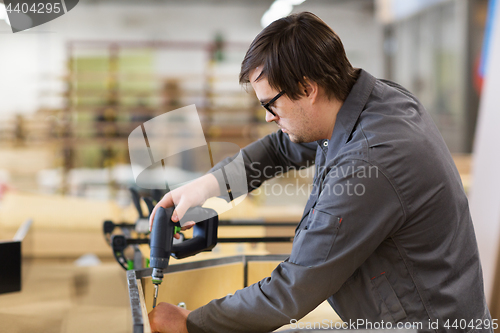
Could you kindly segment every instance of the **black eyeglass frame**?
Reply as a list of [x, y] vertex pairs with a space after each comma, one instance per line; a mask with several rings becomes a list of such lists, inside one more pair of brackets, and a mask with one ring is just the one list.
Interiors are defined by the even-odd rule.
[[277, 117], [277, 115], [270, 109], [270, 105], [271, 105], [280, 97], [284, 94], [285, 94], [285, 91], [283, 90], [268, 102], [266, 103], [261, 103], [262, 107], [263, 107], [268, 111], [275, 117]]

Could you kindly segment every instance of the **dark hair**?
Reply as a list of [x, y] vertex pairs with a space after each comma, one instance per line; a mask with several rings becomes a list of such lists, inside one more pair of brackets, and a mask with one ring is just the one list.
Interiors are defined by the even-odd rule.
[[303, 12], [285, 17], [275, 21], [261, 31], [251, 44], [242, 63], [239, 80], [241, 85], [249, 83], [249, 75], [257, 66], [263, 66], [262, 71], [257, 80], [266, 77], [271, 87], [278, 91], [284, 90], [293, 101], [304, 95], [299, 83], [305, 84], [304, 77], [315, 82], [324, 89], [329, 98], [334, 97], [342, 101], [346, 99], [357, 78], [356, 71], [352, 66], [347, 58], [343, 45], [337, 34], [317, 16], [308, 12]]

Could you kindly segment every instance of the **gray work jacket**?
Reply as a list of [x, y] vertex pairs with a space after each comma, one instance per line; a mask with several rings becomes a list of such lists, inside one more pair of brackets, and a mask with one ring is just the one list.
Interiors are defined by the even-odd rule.
[[413, 95], [397, 84], [375, 78], [361, 69], [359, 77], [339, 112], [331, 139], [305, 144], [294, 144], [280, 130], [242, 149], [250, 191], [284, 168], [298, 168], [315, 163], [316, 170], [313, 189], [296, 232], [290, 257], [278, 266], [269, 277], [237, 292], [231, 296], [215, 300], [189, 314], [187, 324], [190, 333], [205, 332], [268, 332], [302, 317], [326, 299], [344, 322], [390, 323], [394, 329], [398, 322], [416, 323], [415, 327], [433, 331], [491, 332], [491, 317], [485, 301], [482, 273], [474, 231], [466, 196], [454, 162], [438, 130], [425, 109]]

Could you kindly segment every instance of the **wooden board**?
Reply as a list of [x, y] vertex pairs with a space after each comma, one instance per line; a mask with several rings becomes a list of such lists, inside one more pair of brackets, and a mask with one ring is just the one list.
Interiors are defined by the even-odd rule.
[[[159, 289], [158, 302], [166, 302], [177, 305], [183, 301], [186, 305], [188, 310], [194, 310], [206, 304], [213, 299], [221, 298], [229, 294], [233, 294], [237, 290], [243, 288], [243, 263], [229, 264], [165, 274], [164, 280]], [[152, 310], [154, 288], [150, 278], [142, 278], [146, 305], [148, 313]]]
[[[243, 278], [244, 268], [243, 263], [237, 263], [191, 270], [180, 272], [167, 274], [159, 290], [158, 302], [167, 302], [173, 304], [186, 303], [188, 309], [193, 310], [206, 304], [213, 299], [220, 298], [243, 288]], [[271, 275], [272, 272], [281, 261], [249, 261], [247, 264], [247, 281], [248, 285], [255, 283]], [[305, 327], [309, 324], [320, 323], [326, 321], [335, 323], [341, 320], [328, 303], [325, 301], [298, 322]], [[142, 278], [145, 293], [144, 300], [148, 312], [152, 311], [152, 304], [154, 289], [150, 278]], [[284, 325], [279, 331], [292, 328], [290, 325]]]
[[148, 315], [148, 311], [146, 307], [146, 303], [144, 297], [144, 293], [141, 282], [138, 278], [137, 283], [138, 289], [140, 302], [141, 304], [141, 309], [143, 320], [143, 333], [151, 333], [151, 329]]
[[278, 261], [250, 261], [247, 265], [247, 285], [250, 285], [256, 283], [265, 278], [271, 276], [272, 272], [280, 262]]

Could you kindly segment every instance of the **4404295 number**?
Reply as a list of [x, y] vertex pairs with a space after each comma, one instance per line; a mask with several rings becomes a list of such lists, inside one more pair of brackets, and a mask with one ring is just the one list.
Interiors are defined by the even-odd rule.
[[493, 320], [485, 319], [473, 319], [469, 321], [462, 319], [460, 320], [456, 319], [452, 321], [448, 319], [444, 324], [445, 329], [458, 329], [462, 330], [469, 329], [498, 329], [498, 319], [491, 319]]
[[30, 13], [39, 14], [48, 14], [53, 13], [57, 14], [61, 12], [61, 3], [45, 3], [39, 2], [41, 3], [35, 3], [31, 5], [27, 3], [18, 3], [13, 7], [11, 2], [6, 8], [6, 12], [10, 13], [14, 12], [18, 13], [22, 13], [26, 14]]

